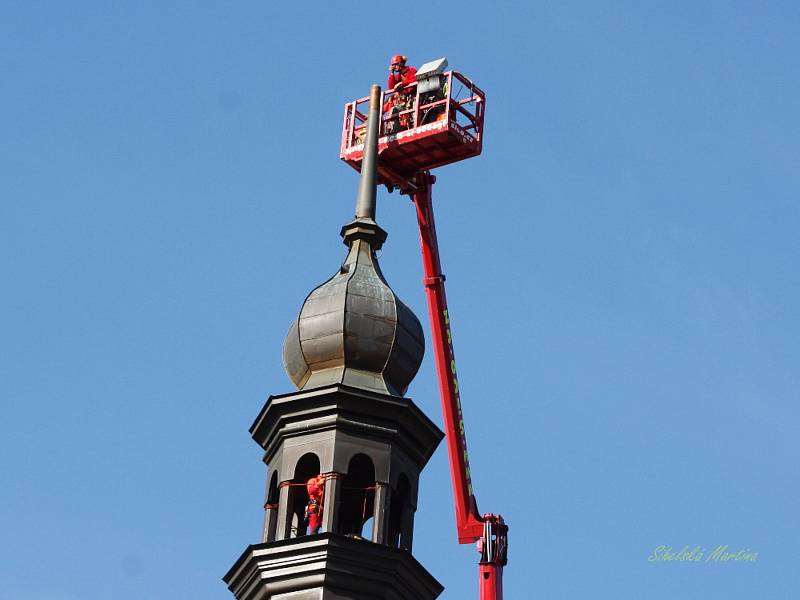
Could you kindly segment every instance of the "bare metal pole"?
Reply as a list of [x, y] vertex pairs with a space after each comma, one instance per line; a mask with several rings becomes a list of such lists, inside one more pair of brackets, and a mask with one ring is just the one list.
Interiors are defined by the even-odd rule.
[[366, 219], [374, 221], [376, 210], [378, 143], [380, 125], [380, 107], [381, 87], [377, 85], [372, 85], [371, 89], [366, 134], [363, 157], [361, 165], [361, 173], [355, 213], [356, 219]]

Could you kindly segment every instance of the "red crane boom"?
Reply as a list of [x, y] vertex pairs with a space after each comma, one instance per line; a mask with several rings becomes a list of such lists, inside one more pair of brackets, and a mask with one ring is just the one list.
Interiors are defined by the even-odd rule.
[[507, 540], [508, 528], [501, 516], [488, 513], [480, 516], [472, 487], [465, 428], [461, 406], [453, 339], [440, 259], [432, 201], [432, 188], [435, 178], [428, 171], [417, 175], [414, 188], [409, 193], [416, 209], [423, 263], [425, 290], [432, 333], [432, 340], [438, 379], [455, 504], [457, 534], [459, 543], [466, 544], [477, 542], [481, 558], [479, 564], [479, 600], [503, 600], [502, 582], [503, 568], [507, 562]]

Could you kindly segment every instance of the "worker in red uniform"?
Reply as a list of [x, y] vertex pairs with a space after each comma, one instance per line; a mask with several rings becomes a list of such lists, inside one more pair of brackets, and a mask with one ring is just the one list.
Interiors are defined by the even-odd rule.
[[[394, 93], [384, 107], [384, 112], [388, 112], [393, 115], [412, 108], [414, 100], [414, 88], [410, 86], [416, 81], [416, 68], [406, 65], [407, 57], [399, 54], [392, 57], [390, 63], [390, 73], [387, 83], [387, 91]], [[411, 114], [405, 114], [387, 121], [387, 129], [386, 133], [390, 134], [403, 129], [407, 129], [411, 124]]]
[[305, 511], [305, 519], [307, 523], [309, 533], [314, 534], [318, 533], [321, 526], [322, 517], [325, 480], [324, 475], [320, 474], [311, 478], [307, 482], [306, 487], [309, 499]]
[[401, 93], [408, 96], [412, 90], [408, 87], [416, 81], [416, 69], [406, 65], [407, 57], [402, 55], [396, 55], [391, 58], [390, 67], [390, 73], [387, 84], [387, 90]]

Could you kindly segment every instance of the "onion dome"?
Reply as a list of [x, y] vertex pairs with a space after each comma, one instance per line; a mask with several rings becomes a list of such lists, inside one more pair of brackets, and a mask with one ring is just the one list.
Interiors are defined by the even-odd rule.
[[380, 87], [373, 85], [355, 220], [343, 227], [340, 232], [349, 251], [339, 270], [327, 281], [312, 291], [303, 304], [298, 317], [290, 327], [283, 349], [284, 367], [293, 383], [300, 389], [308, 389], [337, 383], [395, 395], [402, 396], [419, 369], [424, 353], [424, 337], [420, 322], [410, 309], [401, 302], [383, 277], [376, 255], [388, 235], [375, 222]]

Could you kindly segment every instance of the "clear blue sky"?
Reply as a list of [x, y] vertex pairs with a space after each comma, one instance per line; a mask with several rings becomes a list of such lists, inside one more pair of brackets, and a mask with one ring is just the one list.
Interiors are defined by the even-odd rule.
[[[338, 228], [351, 217], [358, 178], [337, 159], [342, 106], [385, 79], [388, 56], [402, 51], [416, 64], [444, 55], [488, 92], [484, 156], [439, 171], [435, 199], [475, 484], [481, 510], [505, 514], [511, 526], [511, 555], [505, 578], [507, 599], [788, 598], [798, 596], [800, 287], [800, 170], [800, 9], [795, 2], [442, 3], [202, 2], [5, 2], [0, 7], [0, 403], [0, 600], [232, 599], [220, 579], [247, 544], [259, 541], [265, 470], [247, 429], [268, 395], [293, 390], [281, 367], [282, 338], [308, 292], [335, 271], [344, 255]], [[476, 552], [455, 542], [446, 454], [442, 446], [424, 473], [415, 537], [415, 556], [446, 586], [444, 599], [476, 598]], [[378, 219], [390, 234], [381, 262], [389, 283], [423, 320], [426, 316], [414, 215], [407, 198], [379, 192]], [[646, 558], [660, 545], [748, 548], [760, 554], [756, 563], [651, 564]], [[430, 349], [409, 394], [437, 423], [441, 421]]]

